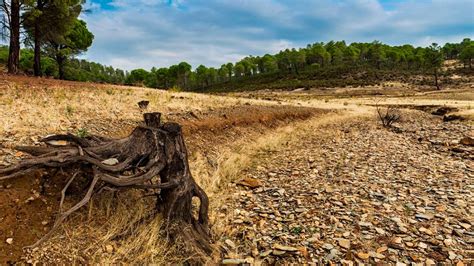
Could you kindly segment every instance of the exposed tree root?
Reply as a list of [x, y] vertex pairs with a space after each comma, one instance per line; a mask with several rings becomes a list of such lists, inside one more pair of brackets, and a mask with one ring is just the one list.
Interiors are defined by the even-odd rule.
[[[37, 146], [17, 147], [18, 150], [31, 154], [32, 156], [11, 167], [0, 169], [0, 180], [10, 179], [40, 169], [45, 169], [52, 172], [65, 168], [70, 178], [62, 190], [58, 216], [50, 232], [44, 236], [30, 247], [36, 247], [49, 238], [55, 230], [69, 215], [88, 203], [96, 191], [106, 188], [119, 188], [152, 189], [157, 196], [157, 210], [163, 212], [164, 222], [164, 232], [171, 241], [181, 241], [186, 253], [194, 256], [203, 257], [209, 255], [212, 251], [210, 243], [208, 219], [208, 197], [195, 181], [190, 172], [188, 163], [187, 152], [180, 125], [173, 123], [160, 124], [160, 113], [148, 113], [144, 114], [145, 125], [137, 126], [128, 137], [121, 139], [109, 139], [97, 136], [82, 138], [69, 134], [65, 135], [55, 135], [47, 137], [42, 140], [47, 146], [35, 147]], [[87, 178], [90, 182], [82, 199], [68, 210], [63, 211], [63, 205], [67, 190], [79, 174]], [[194, 217], [192, 210], [192, 197], [197, 197], [200, 201], [198, 217]]]

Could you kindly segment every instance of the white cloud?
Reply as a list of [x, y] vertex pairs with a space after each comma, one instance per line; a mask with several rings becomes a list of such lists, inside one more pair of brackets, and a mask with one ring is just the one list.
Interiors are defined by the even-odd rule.
[[187, 61], [195, 67], [200, 64], [211, 66], [217, 66], [229, 61], [235, 61], [247, 55], [261, 55], [292, 47], [302, 47], [309, 43], [332, 40], [361, 41], [371, 41], [375, 39], [392, 44], [410, 43], [420, 45], [425, 45], [435, 41], [439, 43], [459, 41], [464, 37], [474, 37], [473, 5], [470, 1], [464, 0], [422, 2], [410, 0], [398, 2], [388, 11], [376, 0], [323, 0], [319, 1], [305, 0], [235, 0], [231, 1], [217, 0], [115, 0], [110, 4], [114, 9], [104, 9], [84, 15], [90, 29], [95, 35], [95, 41], [87, 55], [88, 59], [126, 69], [160, 67]]

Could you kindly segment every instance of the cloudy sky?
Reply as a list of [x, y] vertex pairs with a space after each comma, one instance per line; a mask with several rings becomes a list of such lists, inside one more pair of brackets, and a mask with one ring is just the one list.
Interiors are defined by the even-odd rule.
[[346, 40], [346, 42], [368, 42], [377, 40], [394, 45], [407, 43], [424, 46], [432, 43], [459, 42], [465, 37], [474, 38], [474, 1], [470, 0], [278, 0], [89, 0], [87, 6], [91, 12], [81, 15], [95, 36], [93, 46], [81, 57], [108, 65], [125, 69], [160, 67], [187, 61], [194, 67], [203, 64], [210, 66], [218, 66], [229, 61], [233, 62], [247, 55], [262, 55], [266, 53], [275, 53], [282, 49], [293, 47], [303, 47], [310, 43], [333, 40]]

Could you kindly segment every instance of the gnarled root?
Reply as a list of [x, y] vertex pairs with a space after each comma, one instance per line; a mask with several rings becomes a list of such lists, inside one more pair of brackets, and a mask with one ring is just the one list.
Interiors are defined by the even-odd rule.
[[[184, 241], [185, 252], [201, 257], [210, 255], [212, 251], [210, 243], [208, 219], [208, 208], [209, 204], [207, 195], [198, 185], [190, 173], [186, 148], [180, 126], [175, 123], [160, 124], [160, 113], [146, 113], [144, 116], [145, 124], [135, 128], [128, 137], [121, 139], [112, 139], [96, 136], [81, 138], [70, 134], [49, 136], [42, 140], [47, 146], [35, 147], [37, 146], [17, 147], [18, 150], [31, 154], [32, 157], [24, 159], [16, 165], [6, 168], [0, 168], [0, 181], [13, 178], [40, 169], [46, 169], [51, 172], [57, 169], [77, 169], [71, 176], [62, 190], [59, 210], [57, 218], [50, 232], [44, 236], [30, 247], [36, 247], [50, 237], [54, 231], [69, 215], [88, 203], [98, 188], [122, 188], [149, 189], [154, 190], [157, 197], [157, 210], [162, 211], [164, 219], [164, 233], [173, 241]], [[70, 209], [63, 211], [63, 205], [67, 190], [79, 173], [91, 173], [89, 185], [83, 198]], [[200, 202], [198, 217], [194, 217], [192, 207], [192, 197], [197, 197]], [[59, 142], [68, 144], [59, 146]]]

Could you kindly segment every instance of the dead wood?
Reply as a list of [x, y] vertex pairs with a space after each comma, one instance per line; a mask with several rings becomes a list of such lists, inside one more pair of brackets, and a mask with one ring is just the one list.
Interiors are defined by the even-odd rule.
[[[16, 147], [19, 150], [33, 155], [23, 160], [16, 165], [6, 168], [0, 168], [0, 181], [20, 176], [39, 169], [44, 169], [48, 172], [54, 172], [58, 169], [65, 170], [70, 177], [61, 193], [61, 199], [57, 218], [50, 232], [29, 247], [35, 247], [48, 239], [54, 231], [69, 215], [88, 203], [93, 195], [101, 188], [107, 187], [112, 188], [148, 189], [155, 193], [157, 202], [156, 210], [162, 213], [164, 218], [164, 233], [173, 243], [180, 242], [188, 255], [192, 255], [200, 257], [210, 255], [211, 251], [208, 218], [208, 197], [195, 181], [190, 172], [187, 152], [180, 125], [173, 123], [160, 124], [160, 113], [145, 113], [144, 118], [144, 125], [137, 126], [128, 137], [121, 139], [110, 139], [98, 136], [90, 136], [82, 138], [69, 134], [65, 135], [55, 135], [47, 137], [42, 140], [46, 145], [38, 146]], [[63, 211], [63, 204], [69, 187], [79, 175], [89, 179], [88, 186], [81, 200], [68, 210]], [[193, 214], [193, 207], [192, 200], [195, 196], [200, 202], [197, 217]]]

